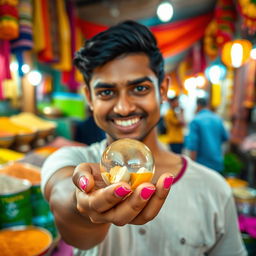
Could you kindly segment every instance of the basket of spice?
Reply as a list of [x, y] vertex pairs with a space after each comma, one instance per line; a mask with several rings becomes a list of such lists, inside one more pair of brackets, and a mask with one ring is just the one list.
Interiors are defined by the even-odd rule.
[[51, 233], [45, 229], [40, 227], [30, 226], [17, 226], [11, 228], [0, 230], [0, 248], [1, 256], [39, 256], [48, 255], [49, 250], [50, 251], [53, 240]]
[[40, 185], [41, 181], [41, 175], [40, 168], [28, 163], [13, 162], [6, 165], [0, 169], [0, 173], [12, 176], [13, 177], [21, 179], [26, 179], [32, 184], [31, 189], [31, 195], [32, 217], [32, 221], [33, 225], [39, 226], [48, 229], [52, 234], [55, 238], [57, 231], [54, 222], [53, 216], [50, 210], [49, 204], [44, 198], [42, 194]]
[[0, 229], [18, 225], [32, 225], [32, 217], [31, 194], [31, 183], [27, 180], [14, 178], [5, 174], [0, 173], [0, 185], [1, 183], [0, 190]]

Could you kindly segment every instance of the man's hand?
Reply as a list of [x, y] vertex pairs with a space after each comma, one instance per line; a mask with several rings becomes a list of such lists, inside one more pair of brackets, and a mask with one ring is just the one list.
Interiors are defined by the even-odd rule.
[[118, 226], [122, 226], [126, 224], [131, 224], [142, 225], [153, 219], [159, 212], [170, 190], [173, 179], [173, 177], [171, 173], [162, 174], [155, 185], [151, 183], [146, 183], [140, 184], [133, 192], [129, 183], [121, 182], [107, 186], [105, 184], [101, 177], [99, 166], [99, 164], [91, 163], [90, 164], [84, 163], [76, 167], [73, 177], [73, 181], [77, 188], [76, 190], [77, 210], [83, 215], [89, 218], [91, 222], [96, 224], [105, 223], [111, 224], [112, 223]]

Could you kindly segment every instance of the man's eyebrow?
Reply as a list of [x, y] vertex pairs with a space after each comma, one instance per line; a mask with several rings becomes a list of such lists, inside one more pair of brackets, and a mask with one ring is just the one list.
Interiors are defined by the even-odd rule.
[[110, 83], [98, 82], [94, 84], [93, 87], [95, 89], [105, 88], [110, 89], [116, 86], [115, 85], [114, 83], [112, 84]]
[[128, 85], [134, 85], [142, 83], [146, 81], [153, 83], [152, 79], [148, 78], [150, 77], [145, 76], [145, 77], [140, 78], [129, 81], [128, 80]]
[[[109, 83], [101, 82], [99, 81], [92, 85], [94, 89], [99, 89], [103, 88], [110, 89], [114, 88], [116, 85], [116, 83]], [[134, 85], [142, 83], [146, 81], [153, 83], [152, 79], [147, 76], [139, 78], [132, 80], [128, 81], [127, 84], [130, 85]]]

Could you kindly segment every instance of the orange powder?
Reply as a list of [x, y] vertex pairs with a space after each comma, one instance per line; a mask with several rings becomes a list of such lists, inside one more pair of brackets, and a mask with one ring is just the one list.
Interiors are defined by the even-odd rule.
[[51, 237], [48, 233], [44, 232], [39, 229], [29, 228], [30, 229], [18, 230], [4, 230], [0, 231], [0, 248], [1, 256], [33, 256], [38, 255], [42, 252], [48, 248], [52, 241]]
[[146, 182], [150, 182], [152, 178], [153, 174], [152, 172], [146, 172], [142, 173], [131, 173], [131, 188], [134, 189], [142, 183]]
[[0, 173], [6, 174], [17, 178], [30, 180], [29, 181], [33, 184], [31, 185], [36, 185], [40, 184], [41, 180], [41, 175], [39, 170], [35, 169], [34, 169], [28, 165], [16, 162], [14, 163], [9, 165], [4, 167], [5, 168], [0, 169]]

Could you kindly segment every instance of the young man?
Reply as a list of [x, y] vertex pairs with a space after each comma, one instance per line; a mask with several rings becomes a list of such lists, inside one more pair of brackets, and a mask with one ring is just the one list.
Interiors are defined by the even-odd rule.
[[[128, 256], [132, 255], [141, 256], [166, 255], [179, 256], [184, 255], [188, 256], [211, 255], [241, 256], [246, 254], [238, 228], [236, 212], [231, 190], [219, 174], [211, 171], [187, 158], [174, 154], [165, 149], [158, 140], [156, 125], [160, 117], [160, 106], [162, 101], [167, 99], [168, 78], [164, 76], [164, 64], [162, 56], [150, 31], [144, 26], [132, 21], [127, 21], [112, 27], [87, 41], [85, 45], [76, 55], [75, 64], [83, 73], [86, 84], [85, 93], [97, 125], [107, 133], [106, 140], [87, 147], [65, 147], [51, 155], [45, 163], [42, 170], [42, 188], [54, 214], [61, 237], [74, 248], [75, 255]], [[123, 181], [106, 187], [100, 175], [99, 164], [102, 152], [112, 142], [121, 138], [130, 138], [140, 140], [150, 148], [154, 156], [156, 169], [152, 183], [143, 183], [132, 192], [130, 185]], [[168, 194], [172, 183], [172, 193]]]
[[186, 147], [190, 152], [190, 157], [197, 162], [219, 172], [222, 172], [224, 168], [223, 149], [222, 150], [223, 143], [227, 141], [229, 137], [228, 133], [224, 126], [223, 121], [219, 116], [210, 110], [208, 106], [208, 102], [206, 98], [197, 98], [197, 109], [195, 117], [192, 121], [189, 126], [189, 132], [186, 138]]

